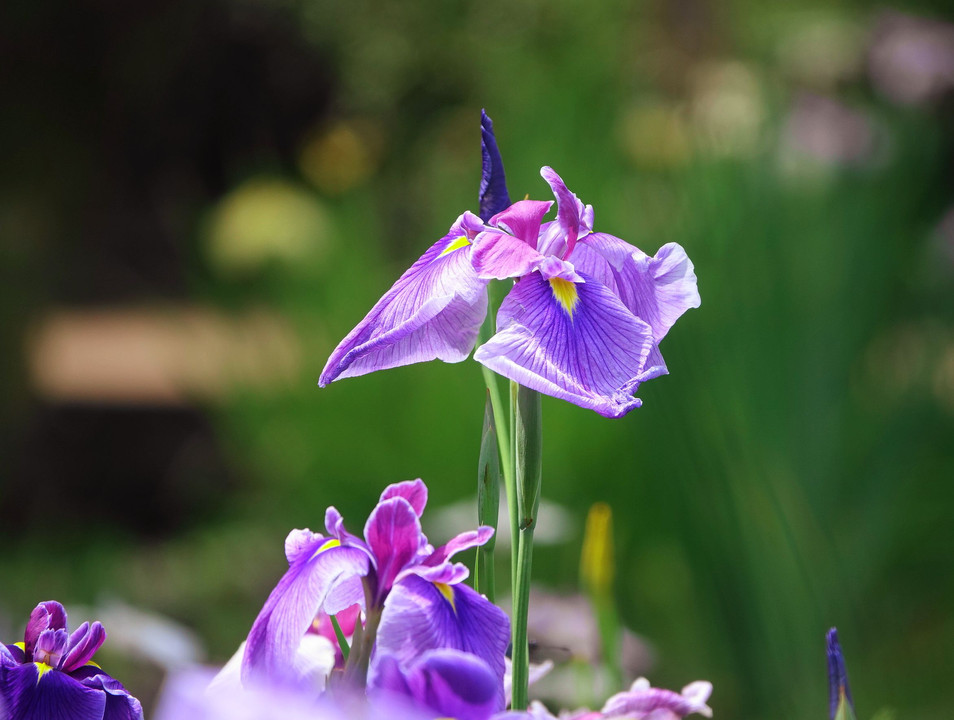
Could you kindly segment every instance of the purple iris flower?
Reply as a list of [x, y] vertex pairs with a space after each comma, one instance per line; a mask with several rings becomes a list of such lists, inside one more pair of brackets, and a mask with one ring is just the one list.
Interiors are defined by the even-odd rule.
[[[421, 479], [388, 486], [366, 522], [363, 540], [347, 531], [340, 513], [331, 506], [326, 513], [326, 535], [298, 529], [289, 534], [285, 547], [289, 568], [267, 599], [248, 636], [241, 675], [246, 682], [262, 679], [274, 684], [296, 677], [294, 667], [297, 648], [319, 613], [335, 614], [359, 603], [366, 617], [362, 633], [365, 642], [376, 640], [373, 652], [394, 655], [401, 663], [430, 649], [451, 648], [476, 654], [493, 669], [499, 688], [499, 706], [503, 706], [504, 653], [509, 639], [509, 622], [504, 612], [461, 582], [470, 574], [466, 566], [450, 561], [456, 553], [484, 544], [492, 536], [493, 528], [485, 527], [459, 535], [435, 550], [421, 530], [420, 517], [427, 502], [427, 489]], [[376, 656], [370, 658], [372, 679], [376, 673]]]
[[1, 716], [6, 720], [53, 720], [57, 718], [76, 720], [141, 720], [143, 716], [141, 705], [119, 682], [102, 671], [91, 659], [107, 637], [100, 622], [84, 623], [70, 635], [67, 629], [67, 615], [62, 605], [54, 600], [38, 604], [31, 614], [22, 643], [7, 645], [0, 644], [0, 707], [7, 713]]
[[700, 303], [693, 266], [680, 245], [668, 243], [653, 258], [615, 236], [593, 231], [593, 207], [583, 205], [550, 167], [540, 170], [558, 200], [557, 220], [542, 223], [552, 202], [521, 200], [489, 220], [490, 228], [475, 239], [471, 258], [480, 279], [518, 279], [501, 305], [497, 318], [497, 334], [475, 351], [475, 359], [501, 375], [542, 393], [561, 398], [609, 417], [619, 417], [642, 404], [633, 394], [640, 383], [668, 372], [657, 345], [682, 313]]
[[483, 172], [480, 199], [480, 218], [466, 212], [395, 284], [333, 352], [318, 381], [322, 387], [337, 379], [438, 358], [452, 363], [465, 359], [474, 345], [487, 308], [486, 285], [493, 279], [515, 279], [515, 284], [497, 312], [497, 334], [475, 351], [474, 358], [499, 374], [545, 394], [564, 399], [609, 417], [620, 417], [641, 404], [633, 395], [640, 383], [669, 372], [657, 347], [674, 322], [688, 309], [701, 304], [692, 263], [678, 244], [665, 244], [653, 258], [615, 236], [593, 231], [593, 208], [580, 202], [550, 167], [540, 171], [557, 198], [558, 210], [555, 221], [542, 222], [552, 203], [526, 200], [509, 205], [503, 166], [489, 119], [485, 113], [482, 120]]

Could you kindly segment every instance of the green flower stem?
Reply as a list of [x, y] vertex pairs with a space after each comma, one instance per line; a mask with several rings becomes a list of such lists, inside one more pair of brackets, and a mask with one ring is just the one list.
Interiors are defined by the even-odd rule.
[[[504, 407], [497, 375], [487, 367], [481, 365], [482, 374], [488, 391], [496, 429], [496, 436], [507, 498], [511, 535], [511, 590], [515, 585], [515, 578], [517, 562], [518, 541], [517, 536], [518, 531], [516, 487], [514, 477], [514, 459], [512, 455], [512, 435], [513, 431], [512, 412], [512, 399], [510, 415], [504, 415]], [[495, 313], [489, 311], [479, 333], [479, 344], [486, 342], [493, 335]]]
[[477, 549], [474, 579], [475, 589], [486, 596], [490, 602], [495, 602], [495, 577], [494, 556], [499, 510], [499, 490], [500, 468], [499, 450], [496, 434], [493, 410], [488, 391], [488, 396], [486, 401], [478, 467], [478, 523], [482, 526], [490, 526], [494, 528], [495, 534], [482, 546]]
[[524, 710], [528, 707], [529, 653], [527, 634], [533, 541], [540, 497], [542, 460], [541, 396], [536, 392], [512, 382], [511, 395], [513, 403], [514, 467], [517, 501], [517, 555], [513, 595], [512, 656], [513, 710]]

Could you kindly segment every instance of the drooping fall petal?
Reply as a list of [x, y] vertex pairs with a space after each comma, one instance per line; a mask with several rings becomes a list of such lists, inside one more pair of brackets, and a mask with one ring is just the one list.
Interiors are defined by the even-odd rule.
[[487, 309], [486, 282], [478, 278], [469, 258], [471, 240], [484, 228], [477, 217], [465, 212], [444, 237], [432, 246], [402, 276], [334, 350], [319, 378], [319, 386], [323, 387], [335, 380], [414, 363], [438, 359], [448, 362], [459, 362], [467, 358], [474, 345]]
[[583, 283], [574, 283], [558, 278], [547, 280], [538, 272], [519, 280], [501, 305], [497, 320], [498, 332], [475, 352], [475, 359], [501, 375], [540, 392], [566, 400], [609, 417], [620, 417], [641, 404], [632, 394], [654, 343], [650, 326], [631, 313], [614, 293], [598, 282], [585, 276]]

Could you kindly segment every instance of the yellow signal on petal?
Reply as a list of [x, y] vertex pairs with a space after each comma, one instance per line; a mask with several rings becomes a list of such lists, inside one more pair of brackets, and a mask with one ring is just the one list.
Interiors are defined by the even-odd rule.
[[20, 648], [25, 654], [25, 642], [18, 642], [13, 644], [15, 645], [13, 646]]
[[571, 318], [574, 310], [579, 298], [575, 283], [558, 277], [555, 277], [548, 280], [554, 297], [561, 305]]
[[446, 247], [442, 251], [438, 257], [442, 257], [449, 254], [454, 251], [471, 244], [466, 236], [460, 236], [454, 240]]
[[456, 607], [453, 588], [449, 585], [445, 583], [435, 582], [434, 585], [447, 600], [456, 614]]
[[39, 683], [40, 679], [47, 673], [53, 670], [53, 667], [45, 663], [39, 662], [35, 662], [38, 674], [37, 683]]
[[336, 538], [331, 538], [322, 544], [313, 554], [309, 560], [313, 559], [326, 550], [337, 547], [341, 547], [341, 542]]

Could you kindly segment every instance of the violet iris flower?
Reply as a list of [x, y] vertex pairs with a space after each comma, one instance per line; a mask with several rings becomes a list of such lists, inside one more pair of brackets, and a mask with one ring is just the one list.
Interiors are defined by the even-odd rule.
[[91, 658], [107, 638], [100, 622], [84, 623], [70, 635], [67, 629], [67, 615], [62, 605], [54, 600], [39, 603], [31, 614], [22, 643], [7, 645], [0, 644], [0, 706], [4, 720], [52, 720], [56, 718], [69, 718], [73, 720], [142, 720], [143, 714], [139, 701], [130, 695], [119, 682], [104, 672]]
[[[295, 677], [294, 662], [299, 644], [319, 613], [336, 614], [358, 603], [365, 613], [365, 638], [377, 628], [375, 652], [390, 654], [403, 663], [431, 649], [450, 648], [473, 653], [489, 665], [497, 679], [499, 708], [503, 708], [503, 681], [505, 649], [509, 640], [509, 622], [504, 612], [461, 582], [470, 574], [466, 566], [450, 561], [456, 553], [484, 544], [492, 536], [493, 528], [485, 527], [459, 535], [435, 550], [421, 530], [420, 517], [427, 502], [427, 489], [421, 479], [388, 486], [366, 522], [363, 539], [349, 533], [339, 512], [331, 506], [326, 513], [326, 535], [298, 529], [289, 534], [285, 547], [289, 568], [267, 599], [250, 632], [243, 657], [242, 681], [253, 682], [258, 678], [273, 684]], [[376, 656], [370, 660], [372, 683], [376, 673]]]
[[499, 374], [542, 393], [564, 399], [608, 417], [619, 417], [642, 404], [633, 395], [640, 383], [669, 372], [657, 347], [675, 321], [688, 309], [700, 304], [692, 262], [677, 243], [665, 244], [653, 258], [615, 236], [593, 231], [593, 208], [580, 202], [550, 167], [541, 171], [558, 201], [557, 219], [543, 223], [552, 202], [524, 200], [510, 206], [501, 159], [487, 114], [482, 119], [483, 175], [481, 185], [481, 219], [467, 212], [394, 285], [333, 352], [318, 381], [322, 387], [337, 379], [432, 359], [456, 362], [465, 359], [474, 345], [487, 308], [486, 286], [492, 278], [517, 280], [497, 312], [497, 333], [474, 352], [475, 359]]

